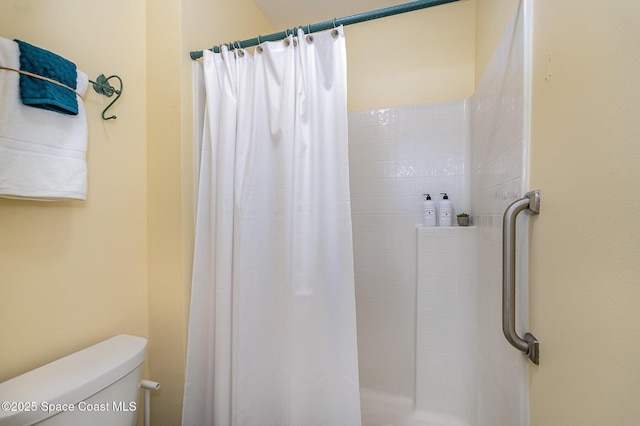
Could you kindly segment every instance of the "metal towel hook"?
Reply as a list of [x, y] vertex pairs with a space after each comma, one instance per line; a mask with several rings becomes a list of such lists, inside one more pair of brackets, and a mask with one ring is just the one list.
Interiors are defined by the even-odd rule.
[[[103, 73], [97, 77], [96, 81], [89, 80], [89, 82], [93, 84], [93, 88], [97, 93], [110, 97], [115, 93], [117, 95], [107, 106], [102, 112], [101, 116], [104, 121], [117, 118], [116, 114], [105, 118], [105, 114], [114, 103], [118, 100], [122, 93], [123, 89], [123, 83], [121, 78], [116, 75], [112, 75], [106, 78]], [[118, 89], [114, 88], [108, 81], [113, 78], [116, 78], [120, 84], [120, 88]]]

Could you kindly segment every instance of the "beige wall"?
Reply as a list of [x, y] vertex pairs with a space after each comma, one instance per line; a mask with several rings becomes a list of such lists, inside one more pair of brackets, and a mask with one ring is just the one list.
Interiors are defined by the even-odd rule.
[[474, 72], [475, 0], [468, 0], [345, 27], [348, 70], [348, 110], [353, 111], [462, 99], [472, 96], [474, 87]]
[[184, 364], [185, 318], [183, 289], [186, 284], [183, 273], [188, 266], [183, 261], [182, 223], [184, 216], [180, 195], [182, 190], [181, 155], [181, 131], [182, 119], [180, 105], [181, 90], [180, 45], [182, 28], [180, 24], [181, 3], [173, 0], [147, 1], [147, 112], [148, 154], [149, 262], [149, 354], [150, 378], [162, 384], [160, 390], [153, 393], [151, 402], [153, 423], [168, 424], [180, 424], [181, 402]]
[[534, 1], [533, 107], [532, 114], [531, 185], [542, 190], [542, 212], [532, 223], [531, 280], [531, 328], [541, 341], [541, 365], [531, 371], [532, 426], [563, 425], [597, 426], [640, 424], [640, 286], [640, 227], [634, 214], [640, 210], [640, 49], [640, 4], [634, 0], [620, 0], [613, 2]]
[[8, 378], [120, 333], [147, 337], [147, 223], [145, 33], [144, 3], [118, 0], [109, 3], [110, 16], [104, 16], [104, 4], [67, 0], [44, 2], [33, 0], [8, 0], [0, 2], [0, 37], [19, 38], [58, 53], [72, 60], [94, 80], [99, 74], [118, 74], [124, 80], [125, 92], [112, 110], [119, 118], [105, 123], [99, 115], [110, 100], [89, 89], [84, 99], [88, 117], [89, 136], [88, 159], [88, 201], [41, 202], [0, 199], [0, 364], [0, 382]]
[[[530, 369], [531, 426], [563, 425], [570, 426], [638, 425], [640, 417], [640, 368], [637, 358], [640, 347], [640, 261], [640, 231], [633, 213], [640, 209], [640, 199], [636, 196], [640, 179], [639, 71], [640, 7], [636, 1], [599, 2], [565, 1], [534, 1], [532, 138], [531, 145], [531, 187], [542, 190], [542, 207], [540, 216], [533, 218], [531, 226], [530, 303], [530, 330], [541, 340], [541, 364]], [[518, 0], [479, 0], [477, 5], [476, 78], [480, 76]]]

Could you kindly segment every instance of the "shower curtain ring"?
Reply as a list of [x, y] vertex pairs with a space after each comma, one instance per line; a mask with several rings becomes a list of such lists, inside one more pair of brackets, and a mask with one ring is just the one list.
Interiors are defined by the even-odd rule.
[[288, 47], [291, 43], [289, 39], [289, 29], [285, 29], [285, 37], [283, 41], [284, 45]]
[[258, 53], [262, 53], [263, 52], [263, 48], [261, 46], [261, 39], [259, 34], [257, 37], [258, 41], [258, 45], [256, 49], [256, 50]]
[[234, 43], [236, 43], [238, 47], [237, 48], [237, 53], [239, 57], [244, 57], [244, 51], [241, 45], [241, 41], [239, 40]]
[[331, 33], [334, 38], [337, 38], [339, 36], [339, 32], [336, 28], [336, 18], [334, 18], [333, 21], [333, 27], [334, 27]]
[[308, 24], [307, 27], [307, 31], [306, 40], [308, 43], [312, 43], [313, 41], [313, 36], [311, 35], [310, 24]]

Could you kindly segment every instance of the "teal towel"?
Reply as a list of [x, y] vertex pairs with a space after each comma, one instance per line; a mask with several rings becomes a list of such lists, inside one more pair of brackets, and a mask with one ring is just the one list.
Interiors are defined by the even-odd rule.
[[[71, 115], [78, 115], [78, 104], [75, 92], [53, 83], [20, 73], [20, 96], [23, 104], [34, 107]], [[15, 40], [20, 50], [20, 70], [25, 71], [55, 80], [75, 90], [77, 83], [77, 70], [75, 64], [60, 56], [48, 51], [19, 40]]]

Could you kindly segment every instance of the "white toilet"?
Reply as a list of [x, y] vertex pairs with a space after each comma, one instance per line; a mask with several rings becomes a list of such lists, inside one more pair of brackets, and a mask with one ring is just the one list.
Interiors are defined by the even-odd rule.
[[0, 384], [0, 426], [21, 426], [37, 424], [45, 426], [135, 426], [141, 406], [138, 399], [141, 376], [141, 367], [146, 355], [147, 339], [123, 334], [114, 337], [14, 378]]

